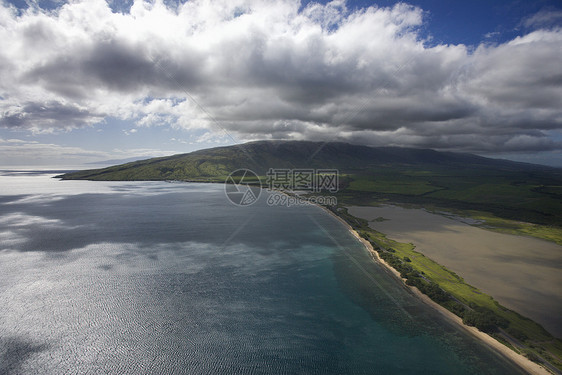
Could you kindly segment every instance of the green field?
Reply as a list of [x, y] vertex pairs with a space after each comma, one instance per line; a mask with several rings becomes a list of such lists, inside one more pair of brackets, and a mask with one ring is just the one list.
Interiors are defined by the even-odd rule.
[[557, 185], [558, 178], [548, 178], [539, 174], [509, 171], [493, 172], [470, 169], [453, 171], [433, 166], [430, 168], [414, 170], [408, 167], [394, 168], [390, 171], [383, 168], [373, 171], [368, 176], [362, 173], [346, 174], [341, 179], [343, 188], [338, 194], [338, 200], [341, 204], [364, 206], [383, 204], [388, 201], [436, 211], [449, 211], [458, 216], [471, 218], [479, 222], [480, 227], [507, 233], [531, 236], [562, 244], [562, 196], [558, 194], [561, 186]]
[[381, 178], [365, 176], [354, 176], [354, 178], [350, 183], [348, 189], [352, 191], [370, 191], [382, 193], [412, 195], [420, 195], [439, 190], [442, 188], [431, 185], [432, 184], [426, 181], [418, 181], [406, 179]]
[[558, 226], [536, 224], [520, 221], [505, 219], [483, 211], [467, 210], [459, 210], [439, 208], [426, 206], [425, 208], [431, 211], [448, 216], [447, 213], [451, 213], [454, 217], [469, 218], [475, 221], [472, 225], [482, 228], [498, 232], [516, 235], [527, 236], [533, 237], [553, 242], [562, 246], [562, 228]]
[[469, 213], [469, 217], [482, 221], [482, 224], [478, 224], [478, 226], [500, 232], [518, 235], [523, 235], [530, 236], [554, 242], [562, 246], [562, 228], [555, 226], [551, 226], [535, 224], [504, 219], [488, 214], [481, 212], [475, 212], [473, 213]]

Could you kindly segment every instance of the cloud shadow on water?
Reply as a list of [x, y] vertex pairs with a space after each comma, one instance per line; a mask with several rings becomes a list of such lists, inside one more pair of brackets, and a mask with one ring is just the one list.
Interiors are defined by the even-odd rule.
[[42, 344], [37, 344], [32, 341], [23, 339], [18, 337], [0, 337], [0, 373], [5, 375], [20, 373], [21, 368], [23, 363], [35, 354], [47, 350], [50, 345]]

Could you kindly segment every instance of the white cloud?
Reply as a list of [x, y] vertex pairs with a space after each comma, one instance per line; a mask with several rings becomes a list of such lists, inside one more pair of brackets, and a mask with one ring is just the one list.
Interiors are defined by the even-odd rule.
[[523, 22], [523, 26], [530, 28], [539, 28], [557, 26], [559, 27], [562, 22], [562, 11], [556, 10], [543, 9], [539, 12], [531, 16], [526, 18]]
[[[562, 32], [560, 28], [538, 29], [502, 45], [480, 45], [472, 54], [465, 45], [425, 45], [418, 30], [424, 25], [422, 9], [402, 3], [390, 8], [347, 9], [344, 1], [334, 1], [325, 5], [313, 3], [301, 10], [299, 0], [188, 1], [173, 8], [165, 6], [161, 0], [150, 2], [136, 0], [128, 13], [113, 13], [104, 0], [80, 0], [65, 4], [56, 11], [29, 10], [20, 15], [3, 5], [0, 9], [0, 38], [3, 42], [0, 59], [0, 126], [43, 132], [95, 124], [108, 116], [135, 121], [138, 126], [168, 126], [188, 129], [225, 130], [243, 140], [275, 138], [349, 140], [365, 143], [460, 149], [475, 151], [499, 151], [561, 149], [560, 143], [549, 139], [548, 132], [558, 132], [562, 125], [562, 51]], [[532, 26], [555, 16], [546, 12], [526, 21]]]
[[208, 143], [221, 144], [225, 144], [229, 142], [229, 140], [227, 136], [212, 132], [205, 132], [205, 133], [198, 137], [195, 141], [195, 143]]
[[96, 162], [111, 159], [122, 159], [134, 157], [149, 157], [166, 156], [176, 153], [172, 151], [149, 149], [115, 149], [109, 152], [95, 151], [88, 150], [78, 147], [71, 147], [54, 144], [14, 139], [5, 140], [0, 138], [0, 165], [21, 165], [25, 166], [38, 165], [44, 165], [75, 166], [90, 162]]

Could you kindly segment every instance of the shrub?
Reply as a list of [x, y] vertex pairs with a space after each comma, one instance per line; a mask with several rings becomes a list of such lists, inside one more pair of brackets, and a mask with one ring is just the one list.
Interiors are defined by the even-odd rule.
[[466, 309], [462, 304], [456, 301], [452, 300], [446, 304], [444, 305], [447, 309], [455, 314], [463, 319]]
[[510, 324], [507, 320], [499, 316], [492, 311], [488, 309], [481, 307], [476, 307], [474, 310], [465, 312], [463, 318], [463, 323], [470, 326], [474, 326], [481, 331], [490, 333], [497, 331], [498, 327], [506, 328]]
[[528, 336], [523, 332], [515, 328], [511, 327], [508, 327], [506, 331], [508, 334], [512, 336], [518, 340], [522, 341], [526, 341], [528, 338]]
[[529, 351], [528, 350], [525, 354], [525, 358], [526, 357], [530, 360], [536, 363], [541, 363], [541, 361], [539, 357], [533, 352]]

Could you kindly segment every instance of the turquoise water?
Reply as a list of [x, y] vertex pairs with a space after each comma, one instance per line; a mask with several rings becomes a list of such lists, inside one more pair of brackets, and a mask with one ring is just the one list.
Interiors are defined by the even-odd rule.
[[226, 199], [222, 185], [151, 182], [108, 182], [58, 181], [45, 174], [2, 172], [0, 187], [0, 373], [22, 374], [105, 373], [266, 374], [516, 374], [521, 372], [497, 355], [436, 315], [371, 259], [364, 249], [337, 220], [315, 207], [268, 207], [263, 195], [258, 203], [245, 207], [234, 206]]

